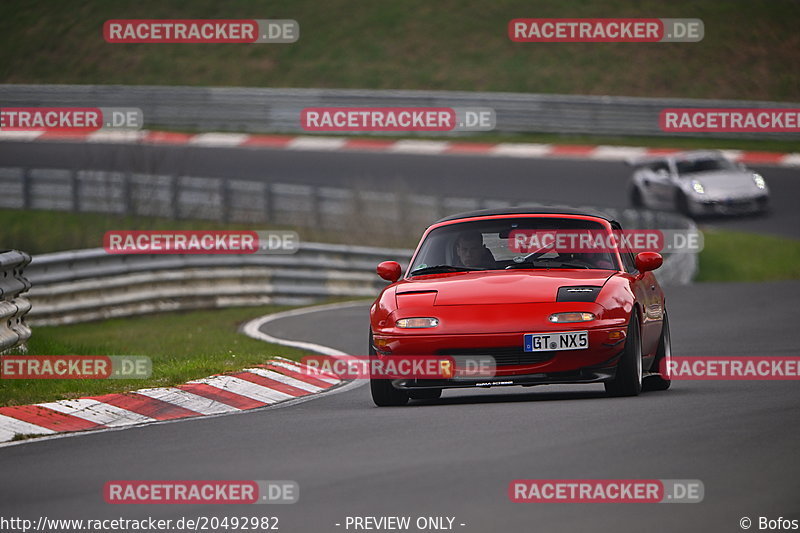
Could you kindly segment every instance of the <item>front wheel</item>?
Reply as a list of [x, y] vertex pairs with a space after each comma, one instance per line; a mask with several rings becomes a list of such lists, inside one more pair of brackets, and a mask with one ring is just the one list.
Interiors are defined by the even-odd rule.
[[675, 194], [674, 204], [677, 211], [685, 216], [690, 217], [692, 216], [691, 208], [689, 199], [683, 191], [677, 190]]
[[[380, 407], [393, 406], [402, 406], [407, 404], [409, 400], [409, 396], [403, 391], [393, 387], [390, 380], [370, 378], [370, 388], [373, 401], [375, 405]], [[377, 353], [374, 348], [372, 331], [370, 329], [369, 338], [369, 355], [370, 359], [377, 357]]]
[[642, 390], [642, 358], [640, 330], [637, 316], [634, 310], [628, 328], [624, 351], [617, 366], [615, 379], [604, 382], [606, 392], [612, 396], [637, 396]]
[[641, 191], [638, 186], [632, 186], [630, 193], [630, 203], [633, 208], [640, 209], [645, 207]]

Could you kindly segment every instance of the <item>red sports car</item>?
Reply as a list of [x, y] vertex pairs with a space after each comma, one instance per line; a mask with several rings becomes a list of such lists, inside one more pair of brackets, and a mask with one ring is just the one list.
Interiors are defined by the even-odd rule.
[[[643, 390], [665, 390], [671, 385], [667, 375], [658, 373], [670, 356], [670, 335], [664, 294], [652, 271], [662, 265], [662, 256], [650, 250], [636, 254], [616, 244], [587, 251], [568, 239], [547, 241], [538, 237], [552, 233], [614, 235], [622, 231], [619, 223], [599, 213], [563, 208], [513, 208], [485, 210], [451, 216], [434, 223], [425, 232], [403, 279], [399, 263], [386, 260], [376, 268], [379, 275], [390, 282], [370, 308], [370, 358], [376, 363], [400, 356], [450, 357], [459, 371], [445, 377], [371, 378], [372, 397], [377, 406], [405, 405], [410, 399], [437, 399], [446, 388], [603, 382], [607, 393], [616, 396], [635, 396]], [[465, 360], [492, 361], [490, 374], [462, 371]]]

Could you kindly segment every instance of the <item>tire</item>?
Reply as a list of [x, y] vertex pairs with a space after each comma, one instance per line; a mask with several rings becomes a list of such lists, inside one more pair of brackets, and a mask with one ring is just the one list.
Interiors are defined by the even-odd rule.
[[758, 216], [765, 217], [771, 215], [771, 205], [768, 199], [764, 199], [759, 202], [759, 208], [756, 214]]
[[[407, 404], [409, 400], [409, 395], [405, 392], [392, 387], [391, 380], [370, 378], [370, 388], [373, 401], [375, 405], [379, 407], [398, 406], [403, 406]], [[378, 357], [373, 345], [373, 337], [370, 329], [369, 338], [369, 358]]]
[[[651, 370], [658, 372], [661, 368], [661, 364], [667, 365], [671, 359], [671, 339], [669, 327], [668, 315], [665, 308], [663, 327], [656, 355]], [[643, 382], [643, 391], [661, 391], [669, 389], [671, 385], [671, 380], [660, 374], [648, 376]]]
[[644, 204], [641, 192], [637, 186], [632, 186], [630, 194], [630, 203], [633, 208], [639, 209], [644, 208]]
[[626, 396], [638, 396], [642, 389], [642, 360], [640, 328], [636, 313], [634, 310], [628, 328], [624, 351], [617, 366], [615, 379], [604, 382], [606, 392], [611, 396], [619, 397]]
[[692, 217], [689, 205], [689, 201], [685, 193], [681, 190], [677, 190], [675, 194], [675, 210], [684, 215], [688, 217]]
[[442, 389], [421, 389], [417, 390], [412, 390], [407, 392], [408, 396], [412, 399], [417, 400], [435, 400], [440, 398], [442, 394]]

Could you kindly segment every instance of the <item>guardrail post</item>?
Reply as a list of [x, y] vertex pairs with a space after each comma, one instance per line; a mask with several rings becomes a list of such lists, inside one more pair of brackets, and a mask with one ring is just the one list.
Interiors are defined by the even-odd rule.
[[129, 216], [133, 215], [132, 185], [132, 178], [130, 172], [124, 172], [122, 180], [122, 190], [123, 212], [124, 216]]
[[30, 169], [26, 167], [23, 170], [21, 177], [22, 207], [25, 209], [32, 209], [31, 182]]
[[273, 213], [273, 195], [271, 191], [271, 183], [265, 182], [263, 185], [263, 192], [264, 214], [264, 222], [269, 223], [274, 220]]
[[392, 224], [392, 230], [394, 235], [401, 236], [405, 233], [409, 223], [411, 210], [410, 205], [410, 199], [408, 194], [400, 193], [395, 193], [394, 195], [397, 203], [398, 215], [397, 223]]
[[78, 212], [80, 209], [79, 188], [78, 181], [78, 171], [73, 169], [70, 174], [71, 207], [72, 212]]
[[179, 197], [179, 176], [175, 175], [171, 175], [169, 182], [170, 211], [170, 217], [173, 219], [178, 219], [180, 215], [180, 211], [178, 203]]
[[311, 212], [309, 216], [308, 226], [313, 227], [320, 227], [321, 223], [320, 202], [319, 188], [311, 185], [310, 190], [310, 200]]
[[226, 223], [230, 222], [232, 209], [231, 200], [231, 190], [229, 180], [221, 177], [220, 182], [220, 220], [222, 223]]
[[432, 208], [433, 212], [431, 218], [434, 220], [438, 220], [444, 216], [443, 211], [444, 202], [442, 197], [436, 196], [432, 196], [433, 204]]

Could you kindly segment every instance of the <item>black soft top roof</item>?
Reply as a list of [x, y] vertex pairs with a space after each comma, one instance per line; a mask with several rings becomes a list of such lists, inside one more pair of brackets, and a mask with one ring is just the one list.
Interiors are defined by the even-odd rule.
[[529, 205], [531, 206], [520, 205], [520, 206], [478, 210], [454, 214], [443, 218], [435, 222], [434, 224], [455, 220], [498, 215], [515, 215], [536, 214], [559, 215], [579, 215], [590, 216], [600, 218], [616, 224], [614, 218], [603, 212], [590, 209], [582, 209], [565, 206]]

